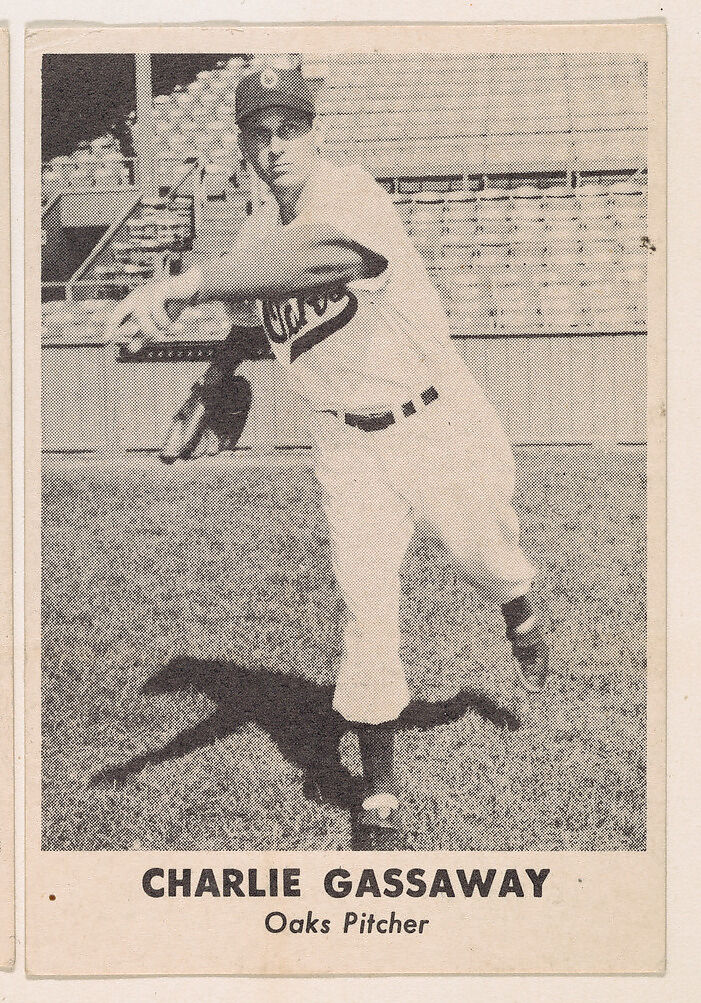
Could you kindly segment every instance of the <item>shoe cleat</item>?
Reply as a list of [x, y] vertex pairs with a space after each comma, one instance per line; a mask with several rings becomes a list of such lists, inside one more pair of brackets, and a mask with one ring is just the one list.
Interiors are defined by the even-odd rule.
[[377, 794], [366, 797], [353, 820], [354, 837], [353, 841], [354, 849], [383, 851], [400, 850], [406, 848], [406, 834], [398, 799], [391, 794]]

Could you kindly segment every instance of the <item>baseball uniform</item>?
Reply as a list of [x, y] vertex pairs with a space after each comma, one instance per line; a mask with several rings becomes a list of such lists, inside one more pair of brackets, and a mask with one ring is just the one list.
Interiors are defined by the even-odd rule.
[[[377, 724], [397, 718], [410, 699], [399, 651], [400, 568], [417, 518], [428, 520], [450, 548], [471, 581], [502, 604], [528, 592], [536, 572], [519, 546], [519, 523], [511, 502], [514, 490], [514, 457], [497, 414], [451, 344], [446, 314], [422, 260], [406, 232], [388, 193], [361, 167], [337, 165], [321, 157], [296, 204], [296, 221], [331, 225], [353, 244], [364, 246], [388, 263], [377, 277], [338, 283], [334, 289], [260, 301], [257, 305], [272, 351], [310, 407], [316, 455], [316, 472], [323, 489], [335, 572], [350, 614], [334, 697], [334, 708], [350, 721]], [[239, 246], [284, 226], [274, 199], [253, 212], [236, 239]]]

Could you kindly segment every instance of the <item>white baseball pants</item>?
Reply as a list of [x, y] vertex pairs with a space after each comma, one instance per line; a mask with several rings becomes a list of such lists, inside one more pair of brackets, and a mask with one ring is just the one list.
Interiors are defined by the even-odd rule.
[[408, 704], [410, 695], [399, 651], [400, 567], [418, 518], [432, 523], [471, 581], [501, 605], [528, 592], [536, 572], [520, 548], [518, 518], [512, 505], [515, 460], [496, 412], [467, 370], [435, 383], [440, 397], [425, 407], [418, 399], [418, 413], [398, 420], [385, 430], [367, 432], [347, 425], [340, 416], [319, 413], [316, 426], [317, 452], [316, 474], [322, 486], [330, 531], [333, 566], [349, 612], [343, 653], [334, 694], [334, 708], [348, 720], [372, 724], [394, 720]]

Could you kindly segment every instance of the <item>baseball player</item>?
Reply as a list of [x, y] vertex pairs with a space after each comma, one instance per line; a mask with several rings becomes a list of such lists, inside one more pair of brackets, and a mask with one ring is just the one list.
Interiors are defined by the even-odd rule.
[[[337, 166], [322, 155], [313, 95], [299, 69], [263, 69], [238, 84], [235, 108], [243, 156], [274, 196], [247, 219], [231, 252], [134, 292], [120, 303], [112, 319], [115, 326], [131, 317], [146, 337], [156, 338], [168, 329], [171, 302], [254, 300], [273, 353], [307, 401], [315, 443], [316, 468], [330, 530], [333, 565], [349, 614], [332, 707], [358, 734], [366, 791], [355, 820], [363, 848], [391, 849], [403, 846], [400, 794], [394, 767], [394, 724], [411, 699], [399, 651], [400, 568], [417, 518], [427, 519], [442, 536], [468, 578], [501, 605], [521, 687], [541, 693], [548, 673], [548, 644], [531, 592], [535, 571], [519, 545], [519, 522], [512, 506], [515, 460], [499, 419], [451, 343], [447, 319], [438, 295], [385, 190], [360, 166]], [[319, 771], [337, 764], [338, 748], [324, 752], [320, 741]]]

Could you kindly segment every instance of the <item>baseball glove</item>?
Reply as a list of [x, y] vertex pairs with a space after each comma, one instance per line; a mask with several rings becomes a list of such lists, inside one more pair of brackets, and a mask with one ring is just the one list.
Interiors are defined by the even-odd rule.
[[191, 459], [235, 448], [244, 428], [251, 404], [251, 386], [245, 378], [235, 374], [236, 367], [244, 360], [273, 359], [268, 342], [261, 327], [234, 325], [216, 358], [203, 375], [193, 385], [190, 395], [175, 416], [162, 447], [159, 458], [168, 465], [179, 459]]
[[243, 431], [250, 408], [251, 398], [251, 387], [247, 380], [240, 376], [231, 377], [220, 363], [214, 362], [193, 386], [190, 394], [175, 416], [161, 449], [160, 458], [165, 464], [171, 464], [178, 459], [190, 459], [206, 455], [215, 455], [222, 451], [235, 447]]

